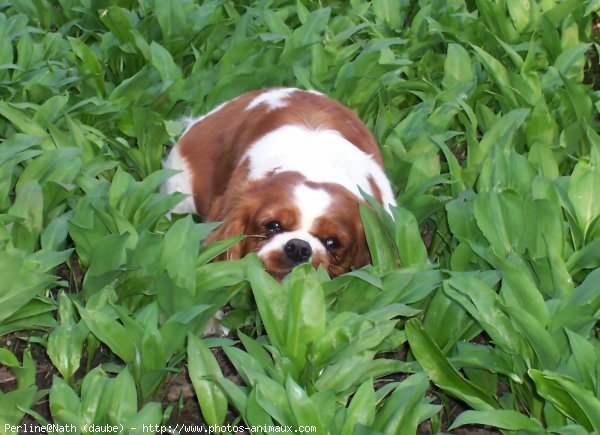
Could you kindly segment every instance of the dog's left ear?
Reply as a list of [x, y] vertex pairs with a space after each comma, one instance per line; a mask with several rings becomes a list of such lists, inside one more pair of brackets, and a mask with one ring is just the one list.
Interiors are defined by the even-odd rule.
[[[239, 204], [237, 206], [227, 207], [222, 212], [221, 216], [214, 216], [212, 220], [219, 220], [223, 223], [212, 232], [209, 235], [206, 240], [207, 243], [223, 240], [234, 236], [246, 234], [248, 230], [247, 225], [248, 217], [244, 207]], [[241, 259], [246, 253], [244, 250], [244, 239], [231, 247], [224, 253], [217, 257], [218, 261], [226, 259], [230, 260]]]

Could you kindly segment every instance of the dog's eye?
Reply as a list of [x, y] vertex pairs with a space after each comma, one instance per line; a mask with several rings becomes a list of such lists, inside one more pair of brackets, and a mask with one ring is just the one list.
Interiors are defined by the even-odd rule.
[[338, 239], [334, 237], [330, 237], [330, 238], [325, 239], [323, 243], [328, 252], [336, 249], [340, 247], [340, 243]]
[[269, 234], [275, 234], [283, 232], [284, 230], [280, 222], [278, 221], [271, 221], [266, 224], [265, 223], [265, 228]]

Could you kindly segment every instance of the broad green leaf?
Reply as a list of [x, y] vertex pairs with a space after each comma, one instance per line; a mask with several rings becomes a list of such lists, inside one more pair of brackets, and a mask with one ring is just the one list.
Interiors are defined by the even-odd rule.
[[158, 22], [166, 42], [170, 41], [173, 37], [186, 31], [188, 18], [184, 4], [180, 2], [171, 0], [164, 0], [166, 1], [155, 2], [154, 6]]
[[428, 263], [427, 252], [425, 246], [421, 237], [417, 222], [413, 214], [408, 210], [402, 207], [395, 207], [393, 213], [395, 224], [395, 240], [401, 262], [404, 267], [426, 267]]
[[257, 398], [257, 390], [253, 389], [248, 396], [248, 399], [246, 403], [245, 418], [247, 422], [251, 425], [257, 426], [264, 425], [268, 425], [273, 426], [274, 424], [273, 420], [268, 412], [258, 403]]
[[361, 204], [360, 207], [360, 213], [363, 223], [371, 257], [374, 266], [381, 274], [393, 270], [397, 265], [397, 255], [390, 242], [390, 236], [387, 232], [384, 225], [379, 219], [375, 211]]
[[125, 422], [132, 418], [137, 412], [137, 393], [133, 377], [126, 367], [111, 381], [105, 393], [111, 400], [107, 411], [114, 422]]
[[[107, 376], [105, 371], [100, 367], [96, 367], [87, 373], [82, 381], [80, 393], [81, 401], [79, 416], [80, 425], [82, 421], [89, 424], [104, 417], [108, 406], [111, 403], [112, 397], [104, 398], [104, 393], [109, 386], [110, 381]], [[70, 408], [74, 410], [77, 408]]]
[[478, 321], [481, 326], [493, 340], [496, 345], [507, 353], [520, 353], [523, 351], [521, 339], [510, 319], [502, 309], [497, 295], [491, 288], [481, 281], [465, 274], [456, 274], [448, 280], [444, 282], [444, 291], [461, 305]]
[[128, 428], [130, 434], [137, 434], [141, 435], [146, 432], [144, 429], [150, 427], [157, 427], [161, 422], [163, 411], [161, 404], [156, 402], [151, 402], [146, 404], [145, 404], [139, 412], [127, 420], [127, 422], [123, 425]]
[[324, 425], [321, 420], [319, 410], [311, 400], [304, 389], [297, 384], [292, 378], [288, 376], [285, 383], [288, 402], [292, 411], [297, 426], [310, 426], [316, 428], [317, 433], [322, 433], [326, 432]]
[[557, 345], [556, 341], [544, 327], [539, 320], [522, 307], [510, 306], [504, 308], [517, 328], [521, 331], [521, 335], [528, 340], [539, 361], [539, 367], [550, 370], [555, 369], [559, 362], [563, 353], [563, 349]]
[[375, 15], [393, 29], [400, 29], [403, 24], [403, 8], [408, 7], [407, 2], [403, 1], [399, 2], [398, 0], [375, 0], [372, 5]]
[[491, 150], [494, 145], [502, 149], [507, 149], [511, 148], [514, 135], [519, 126], [521, 125], [529, 114], [529, 109], [516, 109], [511, 111], [495, 122], [488, 131], [486, 131], [480, 142], [475, 146], [470, 147], [467, 159], [467, 166], [465, 169], [465, 179], [468, 185], [472, 185]]
[[69, 383], [75, 373], [79, 368], [81, 359], [83, 352], [83, 344], [89, 332], [83, 323], [76, 323], [74, 317], [74, 309], [73, 305], [66, 294], [61, 293], [58, 298], [60, 318], [60, 324], [49, 334], [48, 339], [47, 352], [52, 362], [57, 368], [65, 380]]
[[0, 276], [4, 277], [0, 285], [0, 321], [4, 321], [24, 306], [31, 300], [49, 288], [55, 281], [54, 277], [39, 270], [36, 264], [19, 253], [15, 251], [6, 251], [1, 255], [0, 268]]
[[447, 89], [450, 89], [456, 86], [464, 84], [471, 85], [473, 84], [474, 78], [470, 56], [464, 47], [455, 43], [449, 43], [444, 64], [444, 76], [442, 82], [443, 86]]
[[420, 414], [419, 409], [429, 385], [427, 375], [423, 372], [409, 376], [399, 384], [389, 398], [386, 399], [381, 409], [376, 416], [374, 426], [387, 434], [394, 434], [408, 435], [416, 432], [420, 421]]
[[5, 101], [0, 101], [0, 115], [7, 119], [23, 133], [33, 136], [47, 136], [46, 130], [36, 123], [32, 121], [30, 117], [25, 114], [13, 105]]
[[132, 33], [132, 25], [129, 19], [126, 9], [115, 6], [112, 6], [107, 9], [99, 10], [99, 18], [122, 44], [130, 43], [133, 47], [135, 43]]
[[192, 335], [188, 335], [188, 360], [189, 374], [195, 389], [196, 393], [204, 419], [210, 425], [221, 425], [225, 420], [227, 409], [227, 400], [217, 381], [223, 376], [215, 358], [206, 344], [200, 339]]
[[474, 201], [474, 206], [473, 210], [478, 227], [486, 238], [495, 253], [500, 256], [504, 256], [511, 252], [517, 252], [521, 251], [522, 240], [523, 236], [522, 217], [522, 199], [517, 195], [511, 192], [482, 192], [477, 195]]
[[408, 341], [412, 352], [419, 363], [427, 373], [432, 382], [450, 394], [464, 401], [477, 410], [490, 410], [498, 407], [498, 405], [492, 396], [477, 387], [461, 376], [427, 334], [416, 319], [410, 319], [406, 324], [406, 329]]
[[600, 150], [592, 151], [592, 159], [582, 159], [576, 164], [570, 179], [569, 184], [568, 196], [574, 208], [579, 225], [584, 235], [587, 234], [593, 221], [600, 216], [600, 201], [597, 200], [600, 196]]
[[586, 428], [586, 430], [596, 432], [600, 431], [600, 402], [591, 391], [586, 389], [571, 379], [554, 372], [530, 369], [528, 373], [535, 383], [537, 392], [545, 399], [551, 402], [563, 413]]
[[237, 348], [228, 346], [223, 349], [225, 353], [241, 377], [243, 378], [247, 385], [254, 387], [261, 376], [266, 376], [267, 374], [264, 367], [254, 358], [247, 353]]
[[261, 408], [282, 425], [289, 426], [293, 425], [295, 418], [289, 403], [286, 390], [282, 385], [267, 377], [262, 377], [257, 384], [255, 388], [256, 394], [256, 401]]
[[329, 390], [336, 393], [344, 392], [353, 387], [356, 383], [360, 381], [363, 374], [368, 368], [369, 363], [373, 360], [373, 352], [364, 352], [350, 356], [335, 364], [328, 365], [320, 374], [315, 386], [319, 391], [324, 391]]
[[285, 348], [290, 357], [295, 363], [300, 373], [306, 364], [306, 354], [309, 344], [321, 338], [325, 331], [325, 303], [321, 286], [310, 264], [306, 264], [293, 269], [284, 287], [288, 294], [287, 315], [287, 334], [285, 342]]
[[365, 426], [370, 426], [375, 416], [376, 408], [375, 392], [372, 379], [369, 379], [362, 384], [356, 391], [348, 408], [348, 410], [342, 431], [342, 435], [352, 435], [357, 424], [361, 424]]
[[522, 32], [529, 24], [531, 15], [530, 10], [532, 6], [530, 0], [507, 0], [508, 11], [515, 27], [517, 31]]
[[170, 277], [181, 287], [192, 290], [195, 286], [195, 275], [194, 271], [196, 258], [198, 251], [201, 237], [198, 231], [198, 226], [195, 225], [191, 216], [187, 216], [174, 223], [165, 234], [161, 257], [161, 263], [165, 264], [165, 268]]
[[153, 40], [150, 46], [151, 54], [151, 63], [158, 71], [160, 76], [164, 83], [170, 84], [181, 78], [182, 74], [180, 68], [175, 63], [170, 53], [162, 46], [154, 41]]
[[287, 327], [288, 297], [284, 292], [283, 288], [254, 261], [248, 268], [248, 276], [260, 315], [271, 342], [278, 347], [285, 347], [287, 332]]
[[88, 328], [99, 340], [105, 344], [120, 358], [127, 363], [133, 362], [137, 352], [135, 344], [124, 326], [104, 311], [95, 309], [90, 309], [82, 307], [79, 303], [74, 302], [82, 319]]
[[62, 379], [55, 375], [53, 378], [52, 386], [49, 393], [49, 404], [51, 413], [55, 423], [62, 424], [72, 424], [78, 427], [83, 424], [80, 414], [81, 400], [75, 391]]
[[235, 384], [227, 378], [221, 378], [218, 382], [222, 389], [228, 397], [229, 400], [242, 416], [244, 416], [247, 407], [248, 399], [248, 393], [240, 386]]
[[567, 329], [565, 331], [569, 340], [569, 342], [573, 358], [580, 378], [587, 389], [593, 391], [597, 391], [597, 381], [596, 368], [600, 359], [600, 354], [598, 349], [584, 337]]
[[491, 426], [506, 430], [517, 431], [526, 431], [529, 433], [545, 433], [541, 424], [537, 421], [528, 416], [512, 410], [491, 410], [479, 411], [467, 410], [460, 414], [453, 422], [449, 429], [452, 430], [467, 424], [473, 424]]

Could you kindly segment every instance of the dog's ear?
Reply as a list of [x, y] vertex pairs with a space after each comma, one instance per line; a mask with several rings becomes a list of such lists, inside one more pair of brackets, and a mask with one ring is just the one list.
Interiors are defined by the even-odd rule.
[[[223, 222], [221, 225], [209, 234], [205, 241], [206, 243], [210, 243], [226, 239], [234, 236], [246, 234], [247, 230], [247, 215], [246, 217], [238, 207], [237, 209], [231, 210], [219, 219]], [[242, 240], [231, 247], [224, 253], [217, 257], [218, 260], [225, 260], [223, 259], [233, 260], [242, 258], [246, 253], [243, 248], [244, 246], [244, 241]]]
[[356, 251], [354, 261], [354, 268], [358, 269], [366, 265], [371, 263], [371, 258], [366, 239], [363, 232], [363, 235], [358, 237]]

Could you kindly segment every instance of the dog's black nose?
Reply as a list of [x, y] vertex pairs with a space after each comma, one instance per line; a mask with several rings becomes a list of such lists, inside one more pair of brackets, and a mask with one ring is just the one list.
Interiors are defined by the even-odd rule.
[[286, 243], [284, 247], [284, 251], [287, 257], [295, 264], [299, 264], [308, 261], [312, 254], [312, 250], [310, 244], [304, 240], [298, 239], [291, 239]]

